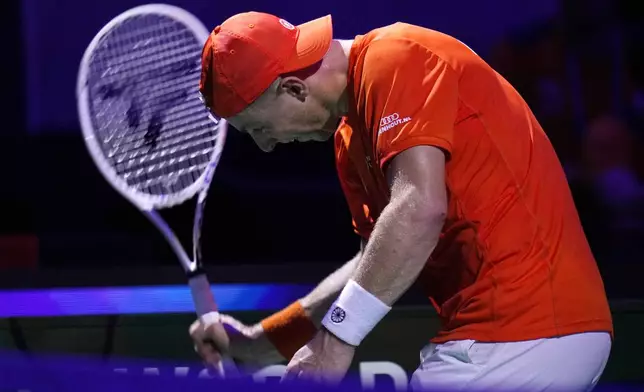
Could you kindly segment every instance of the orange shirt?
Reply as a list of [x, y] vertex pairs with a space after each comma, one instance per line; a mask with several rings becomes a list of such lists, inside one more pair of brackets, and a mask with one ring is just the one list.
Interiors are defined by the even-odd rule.
[[350, 111], [335, 135], [336, 159], [339, 178], [351, 211], [356, 232], [367, 239], [390, 196], [384, 173], [388, 162], [403, 150], [418, 145], [431, 145], [441, 148], [446, 154], [446, 186], [448, 193], [448, 215], [438, 244], [419, 279], [442, 320], [442, 328], [433, 341], [438, 343], [450, 340], [513, 341], [557, 336], [588, 331], [612, 331], [612, 320], [601, 277], [581, 226], [562, 167], [547, 137], [525, 102], [513, 87], [463, 43], [442, 33], [407, 24], [397, 23], [357, 37], [351, 50], [349, 71]]

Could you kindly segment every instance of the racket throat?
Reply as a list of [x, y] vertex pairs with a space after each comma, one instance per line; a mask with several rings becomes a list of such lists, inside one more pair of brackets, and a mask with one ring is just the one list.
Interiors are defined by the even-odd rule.
[[196, 278], [200, 276], [206, 276], [206, 270], [201, 266], [196, 263], [192, 262], [189, 269], [190, 270], [185, 272], [186, 276], [189, 281]]

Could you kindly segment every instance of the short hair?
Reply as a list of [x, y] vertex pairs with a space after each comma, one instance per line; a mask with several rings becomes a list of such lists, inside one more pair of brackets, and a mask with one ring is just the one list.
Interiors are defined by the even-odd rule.
[[271, 97], [275, 96], [281, 82], [284, 77], [293, 76], [297, 77], [303, 80], [305, 80], [314, 75], [322, 67], [322, 60], [321, 60], [305, 68], [292, 71], [278, 76], [262, 94], [250, 105], [242, 112], [244, 116], [249, 115], [252, 117], [255, 111], [262, 110], [265, 100]]
[[269, 87], [262, 92], [263, 93], [241, 112], [238, 114], [244, 117], [248, 116], [252, 117], [263, 110], [264, 105], [271, 96], [274, 96], [278, 89], [282, 78], [278, 76], [269, 86]]

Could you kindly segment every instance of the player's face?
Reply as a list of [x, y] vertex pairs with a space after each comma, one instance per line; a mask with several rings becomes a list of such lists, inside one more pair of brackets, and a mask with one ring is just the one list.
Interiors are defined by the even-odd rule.
[[247, 114], [243, 114], [229, 120], [232, 125], [242, 132], [248, 133], [259, 147], [266, 152], [270, 152], [280, 143], [319, 141], [326, 141], [332, 136], [337, 127], [339, 120], [321, 101], [307, 92], [302, 84], [292, 84], [285, 87], [274, 97], [269, 97], [261, 102], [261, 106]]

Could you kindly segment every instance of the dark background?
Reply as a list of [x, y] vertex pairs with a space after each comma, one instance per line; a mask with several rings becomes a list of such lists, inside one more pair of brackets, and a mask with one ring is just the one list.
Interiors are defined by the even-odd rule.
[[[294, 2], [176, 0], [168, 1], [197, 15], [209, 29], [237, 12], [256, 10], [274, 13], [296, 24], [331, 12], [337, 38], [347, 38], [396, 21], [415, 23], [451, 34], [468, 44], [512, 83], [527, 100], [550, 137], [566, 170], [584, 226], [605, 278], [610, 298], [644, 298], [644, 285], [640, 284], [644, 266], [643, 150], [644, 122], [644, 3], [636, 0], [558, 0], [518, 2], [508, 0], [441, 2], [352, 1]], [[154, 227], [106, 183], [92, 163], [81, 138], [74, 97], [76, 74], [82, 53], [96, 32], [117, 13], [146, 2], [130, 0], [99, 2], [63, 0], [2, 1], [3, 22], [0, 26], [4, 52], [2, 64], [3, 125], [0, 135], [0, 155], [3, 171], [0, 202], [0, 284], [14, 287], [53, 284], [59, 280], [81, 285], [63, 272], [80, 269], [100, 272], [100, 284], [111, 285], [155, 281], [154, 273], [129, 273], [127, 267], [177, 266], [175, 256]], [[261, 153], [248, 138], [232, 132], [229, 138], [208, 199], [203, 236], [203, 251], [208, 265], [230, 267], [230, 274], [222, 279], [278, 279], [278, 274], [287, 274], [290, 280], [317, 279], [357, 252], [359, 239], [352, 232], [349, 213], [336, 178], [332, 143], [281, 146], [272, 154]], [[193, 204], [179, 207], [165, 215], [183, 238], [189, 239]]]
[[[234, 1], [194, 0], [167, 0], [197, 15], [209, 30], [234, 13], [252, 10], [271, 12], [295, 24], [331, 13], [337, 38], [347, 38], [396, 21], [414, 23], [451, 34], [469, 45], [513, 84], [526, 99], [547, 132], [565, 168], [583, 224], [602, 273], [611, 304], [617, 337], [602, 381], [642, 381], [641, 333], [644, 320], [644, 149], [644, 2], [640, 0], [444, 1], [328, 1], [322, 2], [242, 0]], [[82, 140], [74, 95], [77, 71], [83, 51], [100, 28], [117, 14], [146, 1], [12, 0], [0, 2], [0, 37], [3, 53], [0, 69], [3, 123], [0, 132], [0, 289], [40, 287], [161, 285], [186, 283], [174, 255], [155, 227], [107, 184], [93, 164]], [[202, 238], [205, 259], [213, 282], [315, 283], [358, 251], [358, 237], [352, 232], [349, 213], [336, 177], [332, 143], [284, 145], [271, 154], [261, 153], [248, 138], [231, 131], [210, 193]], [[168, 360], [171, 366], [193, 365], [191, 372], [201, 371], [186, 330], [194, 318], [193, 314], [144, 314], [0, 319], [0, 348], [30, 353], [64, 353], [87, 354], [117, 364], [122, 357]], [[438, 320], [423, 297], [411, 291], [399, 304], [423, 306], [397, 306], [362, 344], [355, 365], [361, 361], [394, 361], [410, 372], [417, 367], [417, 350], [438, 327]], [[194, 204], [190, 203], [163, 214], [189, 246]], [[266, 312], [239, 312], [233, 315], [250, 324], [265, 316]], [[393, 343], [396, 350], [381, 349]]]

